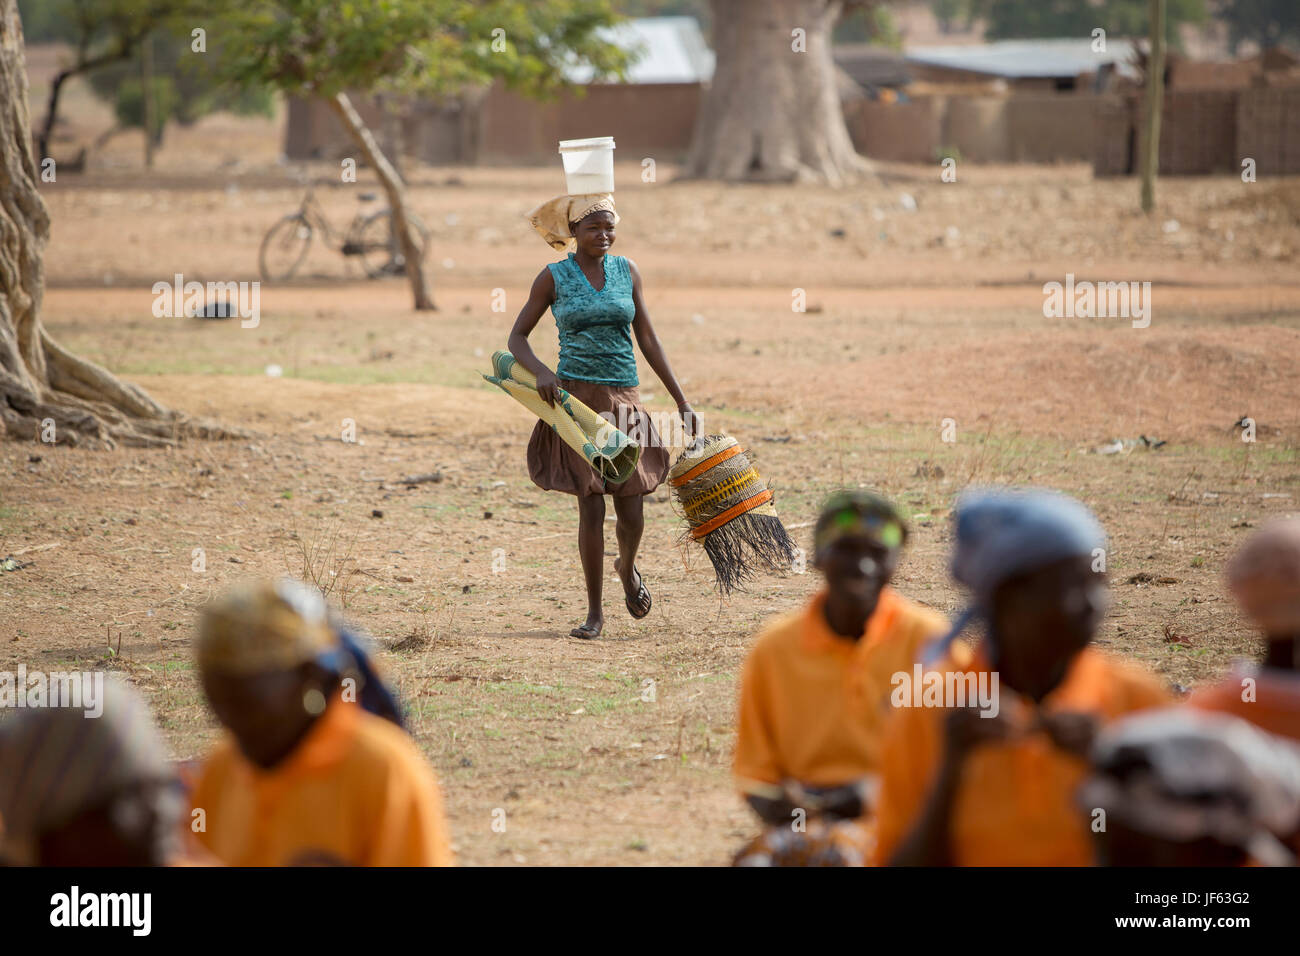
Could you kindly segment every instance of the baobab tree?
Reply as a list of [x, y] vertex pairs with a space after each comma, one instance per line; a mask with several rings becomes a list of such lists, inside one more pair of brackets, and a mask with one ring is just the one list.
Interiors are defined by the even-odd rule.
[[40, 315], [44, 288], [43, 254], [51, 226], [48, 211], [38, 191], [39, 171], [31, 146], [28, 88], [22, 29], [15, 0], [0, 0], [0, 437], [30, 440], [38, 438], [94, 446], [170, 444], [187, 432], [216, 432], [161, 406], [138, 387], [122, 381], [103, 368], [74, 355], [54, 341], [42, 324]]
[[855, 152], [843, 117], [831, 48], [831, 33], [846, 4], [839, 0], [712, 0], [712, 33], [716, 59], [715, 73], [702, 106], [686, 176], [737, 181], [808, 181], [841, 185], [871, 171], [868, 161]]

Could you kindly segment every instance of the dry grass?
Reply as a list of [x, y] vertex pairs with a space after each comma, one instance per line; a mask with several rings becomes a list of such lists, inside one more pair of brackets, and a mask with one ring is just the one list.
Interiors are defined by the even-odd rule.
[[[442, 779], [459, 856], [467, 864], [725, 863], [754, 827], [728, 780], [737, 669], [757, 628], [814, 592], [814, 574], [764, 578], [748, 593], [720, 602], [698, 554], [678, 550], [681, 525], [665, 490], [648, 498], [641, 567], [655, 604], [644, 622], [623, 613], [607, 534], [606, 634], [594, 643], [566, 637], [585, 612], [572, 500], [534, 488], [524, 469], [527, 417], [478, 378], [513, 317], [489, 311], [497, 287], [515, 309], [548, 254], [519, 217], [556, 186], [556, 170], [456, 170], [463, 186], [442, 185], [449, 171], [414, 170], [413, 199], [434, 230], [433, 275], [440, 313], [413, 317], [402, 282], [343, 282], [336, 256], [307, 268], [325, 278], [263, 289], [261, 325], [152, 319], [150, 284], [173, 273], [253, 279], [258, 238], [299, 196], [274, 165], [276, 129], [206, 124], [169, 132], [156, 179], [104, 169], [45, 191], [53, 219], [44, 316], [58, 340], [134, 379], [171, 406], [253, 428], [253, 440], [106, 454], [0, 444], [0, 555], [57, 541], [20, 571], [0, 572], [0, 665], [77, 661], [119, 668], [147, 693], [176, 756], [201, 755], [217, 732], [193, 673], [190, 640], [202, 604], [237, 580], [287, 571], [312, 583], [376, 639], [378, 658], [406, 703], [414, 735]], [[1093, 182], [1082, 168], [967, 168], [960, 186], [941, 185], [930, 168], [909, 171], [919, 212], [901, 209], [898, 185], [844, 191], [623, 181], [619, 251], [639, 262], [656, 328], [705, 425], [744, 440], [802, 547], [822, 498], [837, 486], [867, 484], [897, 499], [910, 514], [914, 535], [896, 584], [905, 594], [948, 613], [962, 604], [947, 575], [949, 508], [968, 482], [1015, 482], [1055, 486], [1087, 500], [1108, 528], [1113, 607], [1098, 642], [1182, 686], [1210, 679], [1259, 644], [1225, 596], [1218, 577], [1225, 558], [1263, 519], [1297, 510], [1300, 328], [1294, 210], [1280, 198], [1296, 181], [1246, 187], [1230, 180], [1163, 181], [1155, 221], [1134, 214], [1131, 183]], [[1104, 320], [1044, 321], [1041, 284], [1065, 275], [1153, 279], [1157, 301], [1150, 330]], [[1089, 448], [1143, 434], [1169, 440], [1165, 448], [1103, 457]], [[226, 142], [258, 168], [231, 174], [210, 143]], [[644, 365], [642, 392], [652, 412], [673, 406]], [[1268, 428], [1249, 446], [1230, 427], [1244, 411]], [[348, 215], [355, 199], [344, 189], [323, 196], [333, 215]], [[793, 287], [807, 290], [810, 312], [790, 312]], [[357, 444], [336, 440], [343, 418], [357, 422]], [[399, 478], [436, 471], [443, 481], [411, 486]], [[554, 360], [553, 335], [540, 331], [539, 355]], [[508, 814], [505, 834], [490, 829], [496, 809]], [[205, 572], [190, 568], [196, 547], [207, 552]], [[955, 420], [955, 442], [942, 441], [943, 419]], [[934, 244], [953, 224], [961, 240]]]
[[344, 535], [342, 522], [326, 523], [314, 530], [302, 535], [296, 525], [281, 539], [286, 543], [285, 563], [288, 574], [313, 585], [328, 600], [334, 600], [340, 608], [346, 610], [359, 584], [358, 577], [367, 574], [357, 566], [354, 554], [357, 534]]

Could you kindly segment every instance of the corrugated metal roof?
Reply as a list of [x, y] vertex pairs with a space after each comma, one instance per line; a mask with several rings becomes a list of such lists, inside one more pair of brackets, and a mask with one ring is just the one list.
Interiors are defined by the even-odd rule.
[[866, 44], [840, 44], [834, 46], [832, 51], [834, 62], [858, 84], [864, 88], [905, 86], [911, 81], [911, 75], [900, 52]]
[[[614, 27], [597, 31], [600, 37], [634, 54], [636, 58], [627, 70], [627, 82], [639, 84], [707, 82], [713, 75], [715, 60], [714, 52], [709, 48], [696, 19], [688, 16], [631, 19]], [[574, 83], [591, 82], [593, 71], [585, 65], [576, 65], [566, 71], [566, 79]]]
[[1013, 79], [1076, 77], [1081, 74], [1095, 72], [1105, 63], [1113, 63], [1120, 76], [1135, 77], [1139, 74], [1131, 63], [1134, 53], [1134, 43], [1126, 39], [1107, 39], [1105, 53], [1093, 53], [1091, 38], [1065, 38], [1063, 39], [1009, 40], [977, 45], [920, 47], [907, 50], [904, 57], [907, 62], [979, 73]]

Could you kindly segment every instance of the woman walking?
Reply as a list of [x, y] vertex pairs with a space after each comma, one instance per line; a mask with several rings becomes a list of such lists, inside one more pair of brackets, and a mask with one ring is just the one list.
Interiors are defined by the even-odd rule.
[[[577, 496], [579, 516], [579, 550], [588, 598], [587, 620], [570, 632], [571, 636], [594, 640], [603, 630], [602, 592], [606, 493], [614, 497], [618, 554], [615, 563], [629, 613], [638, 620], [649, 613], [653, 599], [635, 564], [643, 529], [643, 496], [657, 489], [670, 467], [670, 454], [640, 402], [633, 334], [645, 358], [676, 403], [689, 440], [699, 428], [655, 332], [644, 303], [641, 274], [632, 260], [609, 254], [619, 219], [610, 194], [560, 195], [531, 212], [528, 219], [553, 249], [569, 252], [565, 259], [541, 269], [509, 336], [508, 348], [518, 362], [536, 376], [539, 396], [553, 407], [563, 389], [632, 437], [643, 448], [636, 470], [625, 482], [610, 486], [578, 453], [566, 445], [546, 423], [537, 422], [527, 452], [530, 477], [539, 487]], [[555, 319], [561, 347], [557, 369], [554, 373], [536, 357], [527, 339], [549, 306]]]

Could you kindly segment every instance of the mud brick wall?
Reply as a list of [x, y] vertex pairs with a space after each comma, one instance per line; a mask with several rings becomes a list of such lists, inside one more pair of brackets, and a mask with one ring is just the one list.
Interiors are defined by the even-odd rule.
[[1242, 91], [1237, 106], [1237, 148], [1236, 167], [1240, 168], [1241, 160], [1248, 157], [1256, 160], [1256, 175], [1261, 178], [1271, 175], [1300, 173], [1300, 87], [1262, 87]]
[[1006, 108], [1007, 159], [1012, 162], [1030, 162], [1035, 163], [1092, 161], [1095, 141], [1102, 131], [1098, 123], [1098, 111], [1104, 98], [1090, 95], [1069, 95], [1048, 93], [1016, 95], [1008, 99]]
[[896, 103], [887, 103], [865, 100], [855, 101], [846, 112], [846, 120], [855, 149], [863, 155], [887, 161], [910, 162], [937, 162], [937, 152], [941, 145], [942, 116], [946, 106], [946, 97], [927, 97]]
[[1164, 100], [1160, 141], [1159, 173], [1163, 175], [1205, 175], [1229, 170], [1238, 165], [1236, 127], [1238, 91], [1206, 90], [1168, 93]]

